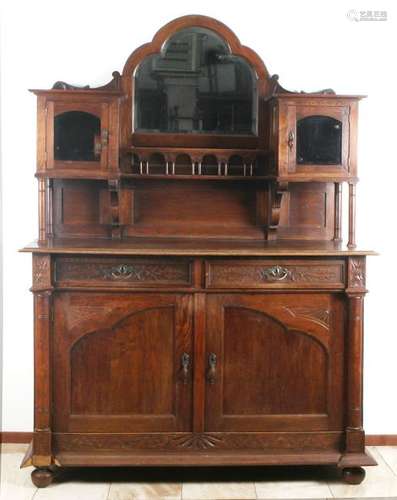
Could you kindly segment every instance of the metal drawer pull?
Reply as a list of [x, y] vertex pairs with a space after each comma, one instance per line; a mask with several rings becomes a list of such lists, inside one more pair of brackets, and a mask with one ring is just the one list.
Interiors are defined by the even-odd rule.
[[116, 279], [120, 279], [127, 278], [131, 277], [134, 273], [134, 268], [135, 267], [124, 264], [123, 264], [116, 267], [113, 267], [110, 272], [111, 276]]
[[183, 377], [182, 375], [183, 384], [187, 384], [189, 380], [190, 357], [188, 353], [184, 352], [181, 357], [181, 361], [182, 371]]
[[217, 357], [215, 353], [210, 353], [208, 357], [208, 363], [209, 367], [207, 375], [207, 380], [209, 384], [214, 384], [216, 380], [216, 373]]
[[275, 281], [281, 281], [287, 278], [289, 274], [289, 270], [285, 268], [277, 265], [266, 269], [261, 272], [262, 277], [264, 280]]
[[288, 135], [288, 141], [287, 141], [290, 151], [292, 151], [294, 145], [295, 135], [293, 131], [290, 131]]

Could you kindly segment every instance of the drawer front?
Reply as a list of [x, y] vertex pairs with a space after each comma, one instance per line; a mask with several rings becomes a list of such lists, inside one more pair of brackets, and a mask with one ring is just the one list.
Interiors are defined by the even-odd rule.
[[88, 256], [90, 257], [59, 257], [56, 261], [55, 279], [58, 286], [84, 286], [139, 287], [143, 288], [148, 287], [192, 287], [192, 261], [188, 259], [150, 258], [139, 258], [131, 257], [121, 258]]
[[306, 260], [276, 259], [245, 260], [215, 260], [206, 262], [206, 275], [205, 280], [207, 288], [231, 289], [286, 288], [333, 288], [344, 289], [344, 260], [332, 260], [314, 259]]

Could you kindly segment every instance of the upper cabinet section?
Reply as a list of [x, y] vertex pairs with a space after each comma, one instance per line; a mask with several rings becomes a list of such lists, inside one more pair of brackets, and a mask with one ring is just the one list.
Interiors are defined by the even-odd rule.
[[257, 135], [257, 75], [245, 58], [231, 54], [227, 42], [213, 31], [199, 27], [190, 27], [182, 30], [170, 37], [160, 53], [146, 57], [139, 65], [134, 76], [134, 102], [133, 127], [135, 132], [151, 132], [207, 134]]
[[77, 87], [58, 81], [51, 90], [34, 90], [38, 97], [38, 174], [52, 177], [113, 179], [123, 176], [138, 176], [191, 177], [216, 176], [219, 180], [234, 177], [291, 181], [356, 182], [356, 136], [358, 96], [339, 96], [329, 89], [311, 94], [290, 92], [281, 87], [276, 76], [271, 77], [260, 57], [251, 49], [243, 45], [229, 28], [217, 20], [203, 16], [185, 16], [174, 20], [159, 30], [151, 41], [136, 49], [128, 58], [121, 74], [114, 72], [112, 82], [99, 88]]
[[322, 95], [298, 94], [287, 93], [277, 95], [271, 99], [269, 104], [270, 110], [270, 148], [274, 154], [274, 168], [278, 176], [286, 180], [301, 180], [309, 178], [320, 180], [332, 177], [336, 180], [350, 179], [354, 180], [357, 174], [356, 161], [356, 137], [358, 97], [346, 97], [327, 94]]

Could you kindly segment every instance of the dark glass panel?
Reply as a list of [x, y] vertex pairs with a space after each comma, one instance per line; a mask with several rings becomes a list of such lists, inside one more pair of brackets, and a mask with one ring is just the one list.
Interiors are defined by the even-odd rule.
[[308, 116], [297, 121], [297, 164], [316, 164], [320, 165], [341, 164], [342, 135], [342, 123], [334, 118], [325, 116]]
[[54, 120], [54, 159], [61, 161], [98, 161], [100, 154], [99, 145], [101, 125], [100, 119], [96, 116], [86, 112], [76, 111], [71, 111], [57, 115]]
[[207, 29], [195, 27], [183, 30], [171, 37], [162, 53], [145, 58], [137, 69], [135, 76], [135, 130], [140, 131], [180, 133], [256, 134], [257, 118], [256, 77], [251, 67], [244, 59], [232, 55], [225, 41], [213, 32]]

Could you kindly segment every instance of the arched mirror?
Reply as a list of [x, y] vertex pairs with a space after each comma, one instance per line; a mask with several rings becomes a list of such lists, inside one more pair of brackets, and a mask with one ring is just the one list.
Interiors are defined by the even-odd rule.
[[134, 100], [133, 129], [138, 132], [250, 135], [257, 135], [257, 74], [244, 58], [232, 54], [226, 41], [213, 31], [203, 27], [189, 27], [176, 33], [168, 39], [160, 53], [146, 57], [138, 66], [134, 75]]

